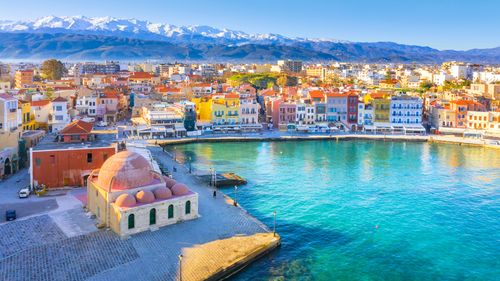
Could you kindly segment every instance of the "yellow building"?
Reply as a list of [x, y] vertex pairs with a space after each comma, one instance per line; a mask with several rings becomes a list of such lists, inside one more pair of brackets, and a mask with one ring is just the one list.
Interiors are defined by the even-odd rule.
[[217, 125], [234, 125], [240, 123], [239, 116], [240, 103], [240, 99], [238, 94], [230, 93], [232, 94], [221, 95], [212, 97], [212, 124]]
[[377, 98], [372, 100], [372, 102], [374, 110], [374, 122], [381, 123], [388, 123], [390, 118], [390, 101], [392, 100], [385, 98]]
[[197, 121], [206, 122], [211, 122], [212, 118], [212, 100], [211, 96], [205, 96], [207, 97], [194, 98], [190, 100], [195, 104], [197, 116]]
[[19, 105], [21, 109], [22, 115], [22, 123], [23, 131], [31, 130], [35, 130], [36, 128], [36, 124], [34, 115], [31, 111], [31, 104], [30, 102], [19, 100]]
[[18, 121], [18, 103], [17, 99], [7, 94], [0, 94], [0, 178], [14, 173], [18, 170], [18, 162], [19, 142], [21, 131]]
[[380, 90], [379, 91], [368, 93], [363, 97], [365, 105], [371, 103], [373, 99], [383, 98], [384, 99], [390, 98], [392, 91], [388, 91]]

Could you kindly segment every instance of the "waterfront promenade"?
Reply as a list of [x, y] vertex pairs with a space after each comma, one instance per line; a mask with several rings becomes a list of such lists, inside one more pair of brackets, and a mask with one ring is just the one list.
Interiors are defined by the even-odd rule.
[[[5, 243], [0, 243], [0, 280], [51, 280], [129, 280], [133, 281], [160, 280], [179, 280], [179, 255], [191, 248], [197, 249], [194, 253], [206, 253], [202, 255], [193, 255], [193, 250], [187, 253], [185, 266], [193, 265], [204, 269], [205, 275], [186, 276], [191, 270], [183, 274], [183, 280], [200, 280], [206, 278], [207, 274], [226, 273], [220, 264], [214, 264], [214, 260], [225, 262], [229, 266], [235, 262], [242, 266], [252, 261], [255, 254], [267, 252], [262, 250], [273, 249], [279, 242], [279, 237], [274, 238], [269, 228], [247, 213], [244, 209], [234, 206], [219, 192], [217, 197], [213, 198], [211, 189], [194, 176], [188, 173], [187, 169], [174, 161], [157, 146], [147, 147], [158, 162], [171, 170], [175, 164], [177, 172], [173, 174], [175, 179], [188, 185], [191, 189], [199, 194], [199, 206], [200, 218], [137, 234], [123, 240], [109, 230], [98, 230], [94, 227], [93, 231], [79, 234], [68, 231], [76, 222], [89, 227], [93, 226], [96, 222], [86, 215], [82, 206], [83, 202], [65, 211], [65, 219], [59, 219], [51, 214], [44, 213], [36, 214], [11, 222], [0, 224], [0, 235], [10, 237]], [[256, 237], [258, 242], [235, 255], [226, 251], [233, 249], [231, 243], [233, 237]], [[224, 246], [217, 250], [203, 251], [205, 243], [209, 249], [220, 241]], [[74, 191], [84, 191], [84, 189], [75, 189], [65, 195], [74, 202], [80, 202], [73, 197]], [[259, 233], [264, 233], [267, 240], [263, 241]], [[8, 187], [0, 182], [0, 190]], [[8, 241], [17, 241], [14, 245]], [[229, 273], [239, 268], [232, 268]], [[27, 233], [31, 238], [27, 240]]]
[[500, 149], [500, 141], [495, 140], [437, 135], [415, 135], [393, 134], [372, 134], [350, 133], [320, 134], [303, 134], [283, 132], [268, 131], [260, 133], [224, 134], [210, 134], [193, 137], [158, 139], [145, 139], [152, 144], [183, 144], [199, 142], [235, 142], [258, 141], [296, 141], [319, 140], [347, 141], [352, 140], [366, 140], [389, 141], [433, 142], [438, 143], [446, 143], [462, 145], [482, 146], [496, 149]]

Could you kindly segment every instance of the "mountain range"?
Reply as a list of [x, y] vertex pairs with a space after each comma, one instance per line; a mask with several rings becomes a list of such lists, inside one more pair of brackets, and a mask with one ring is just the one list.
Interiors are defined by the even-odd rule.
[[0, 59], [42, 59], [52, 57], [68, 60], [105, 60], [109, 59], [130, 60], [156, 59], [161, 60], [196, 61], [219, 61], [266, 62], [281, 59], [298, 59], [308, 61], [327, 61], [433, 63], [451, 60], [495, 64], [500, 63], [500, 47], [489, 49], [476, 49], [465, 51], [439, 50], [428, 47], [398, 44], [391, 42], [353, 42], [330, 39], [292, 38], [277, 34], [253, 34], [227, 29], [220, 29], [208, 26], [177, 26], [133, 19], [122, 19], [110, 17], [93, 18], [81, 16], [62, 17], [49, 16], [29, 21], [10, 21], [0, 20]]

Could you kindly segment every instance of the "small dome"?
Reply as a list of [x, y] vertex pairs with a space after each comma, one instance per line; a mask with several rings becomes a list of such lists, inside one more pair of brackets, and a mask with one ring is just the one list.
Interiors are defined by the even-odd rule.
[[177, 182], [173, 179], [169, 177], [164, 177], [164, 179], [166, 183], [166, 187], [168, 188], [172, 188]]
[[115, 205], [119, 207], [132, 207], [136, 205], [136, 200], [132, 195], [125, 193], [120, 195], [119, 195], [115, 201]]
[[184, 195], [189, 193], [189, 189], [188, 188], [185, 184], [181, 183], [177, 183], [171, 188], [173, 195], [178, 196]]
[[140, 154], [128, 151], [123, 151], [113, 155], [104, 162], [99, 171], [97, 184], [102, 188], [106, 190], [109, 188], [116, 190], [125, 190], [147, 185], [153, 181], [153, 176], [152, 169], [149, 162], [142, 156]]
[[166, 187], [157, 187], [153, 192], [156, 199], [167, 199], [171, 197], [172, 197], [172, 191]]
[[142, 203], [151, 203], [155, 201], [155, 198], [154, 193], [148, 190], [142, 190], [138, 192], [137, 192], [136, 196], [137, 202]]

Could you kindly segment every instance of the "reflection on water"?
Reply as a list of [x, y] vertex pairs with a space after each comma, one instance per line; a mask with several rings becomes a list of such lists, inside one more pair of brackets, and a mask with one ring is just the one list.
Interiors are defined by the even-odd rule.
[[[246, 178], [250, 182], [238, 190], [238, 198], [243, 207], [267, 225], [272, 226], [274, 209], [278, 214], [278, 231], [283, 239], [283, 246], [276, 252], [252, 265], [233, 279], [240, 280], [329, 280], [494, 280], [499, 276], [500, 244], [500, 151], [475, 147], [421, 143], [353, 141], [312, 141], [308, 142], [276, 142], [193, 144], [176, 147], [177, 153], [192, 156], [195, 168], [208, 170], [211, 166], [220, 171], [232, 171]], [[232, 189], [224, 191], [231, 195]]]

